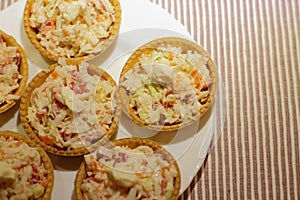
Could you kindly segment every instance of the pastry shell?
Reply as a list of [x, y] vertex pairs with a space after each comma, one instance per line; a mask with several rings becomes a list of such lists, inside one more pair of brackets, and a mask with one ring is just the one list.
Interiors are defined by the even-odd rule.
[[[96, 142], [88, 146], [66, 150], [57, 148], [53, 146], [47, 144], [41, 140], [39, 138], [37, 131], [33, 128], [28, 120], [27, 116], [28, 112], [28, 108], [30, 105], [31, 95], [34, 89], [42, 85], [47, 78], [53, 71], [58, 65], [57, 62], [56, 64], [50, 65], [47, 70], [44, 70], [40, 72], [32, 79], [28, 85], [22, 98], [21, 97], [20, 112], [20, 116], [21, 122], [25, 131], [33, 141], [40, 145], [44, 149], [48, 152], [56, 155], [65, 156], [78, 156], [86, 154], [92, 151], [100, 145], [108, 140], [116, 134], [118, 129], [118, 123], [122, 112], [120, 104], [120, 100], [118, 94], [115, 95], [116, 107], [114, 115], [112, 125], [111, 123], [109, 130], [105, 134], [105, 136], [101, 138]], [[110, 81], [112, 86], [116, 86], [116, 84], [112, 77], [105, 71], [95, 66], [90, 64], [88, 68], [89, 73], [98, 75], [98, 76]], [[79, 60], [68, 59], [66, 61], [68, 65], [77, 65], [85, 61]]]
[[[121, 16], [122, 12], [119, 0], [110, 0], [110, 2], [114, 8], [115, 10], [115, 20], [112, 26], [109, 27], [110, 34], [108, 37], [100, 41], [105, 41], [103, 45], [103, 47], [100, 52], [90, 53], [85, 55], [72, 58], [68, 58], [66, 55], [62, 58], [80, 60], [83, 58], [85, 60], [89, 60], [94, 58], [95, 57], [100, 55], [105, 51], [111, 46], [112, 46], [119, 33], [120, 28], [121, 24]], [[24, 28], [27, 36], [32, 45], [45, 57], [50, 60], [57, 62], [60, 57], [51, 53], [42, 45], [37, 37], [37, 33], [38, 31], [34, 28], [30, 26], [30, 22], [31, 10], [33, 3], [37, 0], [27, 0], [26, 3], [23, 14]]]
[[51, 199], [51, 195], [54, 183], [54, 171], [52, 163], [47, 153], [38, 145], [32, 141], [24, 135], [20, 133], [12, 131], [7, 130], [5, 131], [0, 131], [0, 137], [9, 138], [13, 138], [14, 140], [18, 140], [26, 143], [31, 147], [37, 149], [37, 150], [41, 156], [41, 158], [47, 172], [48, 180], [47, 187], [42, 197], [38, 199], [45, 200], [49, 200]]
[[[105, 144], [105, 147], [109, 148], [113, 148], [115, 146], [125, 146], [132, 149], [136, 148], [140, 146], [146, 146], [151, 147], [153, 151], [158, 152], [171, 164], [175, 166], [177, 172], [177, 176], [175, 177], [174, 186], [174, 190], [172, 196], [169, 200], [175, 200], [178, 198], [181, 185], [181, 178], [179, 166], [173, 156], [163, 147], [158, 143], [154, 141], [149, 139], [137, 138], [124, 138], [120, 139], [117, 139], [112, 141]], [[78, 200], [83, 200], [83, 194], [81, 188], [83, 181], [87, 176], [86, 165], [85, 161], [83, 161], [78, 170], [76, 176], [74, 183], [75, 187], [75, 193]]]
[[[25, 90], [27, 82], [28, 76], [28, 65], [27, 58], [26, 54], [24, 50], [20, 45], [15, 39], [13, 36], [9, 35], [1, 30], [0, 29], [0, 34], [4, 39], [7, 45], [8, 46], [12, 46], [17, 47], [19, 53], [21, 57], [21, 62], [19, 66], [19, 72], [22, 76], [22, 77], [19, 81], [19, 87], [15, 90], [13, 94], [19, 96], [20, 99], [22, 95]], [[18, 100], [15, 100], [10, 103], [6, 103], [6, 102], [1, 105], [0, 106], [0, 113], [3, 113], [8, 110], [15, 105]]]
[[196, 52], [208, 58], [208, 61], [206, 65], [210, 73], [211, 83], [208, 89], [209, 93], [208, 97], [205, 97], [199, 101], [205, 102], [200, 109], [197, 116], [197, 120], [191, 119], [186, 120], [180, 123], [175, 124], [161, 125], [151, 124], [147, 123], [143, 120], [136, 114], [134, 110], [129, 104], [129, 97], [128, 93], [124, 87], [119, 86], [119, 91], [122, 101], [122, 107], [124, 112], [130, 117], [133, 122], [142, 127], [157, 131], [175, 131], [190, 125], [201, 118], [211, 107], [214, 99], [217, 88], [218, 82], [218, 74], [216, 66], [214, 62], [208, 53], [200, 46], [194, 42], [190, 40], [182, 38], [176, 37], [166, 37], [153, 40], [143, 45], [134, 51], [132, 55], [128, 59], [125, 64], [122, 70], [120, 75], [120, 79], [119, 83], [124, 82], [124, 77], [127, 72], [133, 69], [136, 63], [139, 62], [139, 58], [144, 54], [148, 54], [155, 50], [155, 48], [165, 44], [165, 46], [169, 45], [173, 47], [180, 47], [184, 53], [191, 51]]

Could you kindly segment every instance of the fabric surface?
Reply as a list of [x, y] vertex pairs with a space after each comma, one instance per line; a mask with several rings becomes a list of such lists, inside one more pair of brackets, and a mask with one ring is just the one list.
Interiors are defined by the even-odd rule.
[[[220, 137], [188, 189], [183, 194], [179, 199], [295, 199], [300, 198], [300, 154], [299, 150], [300, 130], [300, 71], [299, 67], [300, 55], [300, 0], [252, 0], [248, 1], [238, 0], [149, 0], [165, 9], [186, 27], [196, 42], [202, 46], [210, 53], [216, 64], [221, 75], [226, 93], [226, 117], [223, 129]], [[1, 10], [15, 2], [14, 0], [1, 0], [0, 6]]]

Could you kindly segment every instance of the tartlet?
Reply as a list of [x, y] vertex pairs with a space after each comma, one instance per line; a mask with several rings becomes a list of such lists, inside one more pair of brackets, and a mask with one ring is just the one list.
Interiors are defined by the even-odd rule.
[[211, 107], [216, 91], [218, 79], [216, 65], [206, 51], [194, 42], [183, 38], [175, 37], [165, 37], [156, 39], [145, 44], [134, 51], [125, 64], [121, 72], [119, 80], [119, 90], [122, 101], [122, 107], [126, 114], [139, 126], [158, 131], [173, 131], [187, 126], [199, 120], [206, 112]]
[[54, 182], [54, 176], [53, 167], [50, 159], [44, 150], [39, 146], [20, 133], [9, 131], [0, 131], [0, 180], [0, 193], [1, 199], [32, 199], [47, 200], [51, 199], [51, 194]]
[[78, 60], [68, 60], [60, 59], [58, 63], [52, 65], [47, 69], [42, 71], [36, 75], [28, 85], [24, 94], [21, 100], [20, 109], [20, 116], [21, 122], [25, 130], [29, 137], [42, 146], [45, 150], [54, 154], [65, 156], [76, 156], [85, 154], [91, 151], [99, 145], [112, 137], [117, 132], [119, 119], [121, 114], [121, 109], [118, 96], [115, 91], [116, 89], [116, 83], [108, 73], [101, 69], [85, 62], [78, 62]]
[[84, 160], [81, 165], [77, 173], [75, 181], [75, 189], [77, 200], [98, 199], [162, 199], [174, 200], [178, 198], [181, 184], [181, 180], [180, 171], [177, 163], [173, 156], [159, 144], [149, 139], [133, 138], [125, 138], [115, 140], [104, 145], [94, 152], [84, 156]]
[[18, 43], [13, 36], [9, 35], [4, 32], [0, 30], [0, 114], [6, 111], [15, 105], [22, 95], [26, 87], [28, 76], [28, 65], [26, 55], [22, 47]]
[[51, 60], [56, 61], [61, 57], [66, 58], [77, 59], [79, 58], [90, 59], [104, 52], [107, 48], [111, 46], [118, 35], [121, 23], [121, 8], [118, 0], [89, 0], [91, 1], [67, 0], [50, 1], [40, 0], [27, 0], [24, 12], [24, 26], [26, 34], [32, 44], [42, 55]]

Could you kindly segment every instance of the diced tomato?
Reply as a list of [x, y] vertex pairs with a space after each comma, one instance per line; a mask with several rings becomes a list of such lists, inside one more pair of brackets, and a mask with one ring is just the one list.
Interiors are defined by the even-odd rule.
[[39, 29], [39, 30], [41, 33], [45, 33], [55, 29], [55, 22], [51, 19], [49, 19], [43, 23]]
[[43, 178], [45, 174], [44, 174], [40, 171], [38, 169], [36, 165], [32, 164], [31, 163], [32, 173], [30, 179], [28, 180], [30, 185], [31, 184], [41, 183]]
[[45, 115], [42, 113], [37, 113], [35, 114], [38, 119], [40, 119]]
[[55, 143], [55, 139], [53, 137], [46, 135], [44, 136], [39, 136], [39, 137], [45, 144], [50, 145], [54, 144]]

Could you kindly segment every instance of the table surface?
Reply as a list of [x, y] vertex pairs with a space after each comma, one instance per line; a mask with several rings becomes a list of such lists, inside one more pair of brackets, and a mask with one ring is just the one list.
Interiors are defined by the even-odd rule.
[[[208, 51], [217, 65], [222, 78], [226, 94], [226, 117], [222, 132], [216, 144], [208, 155], [203, 165], [193, 180], [191, 184], [179, 199], [291, 199], [300, 198], [300, 153], [299, 149], [300, 135], [300, 69], [299, 65], [300, 57], [300, 2], [296, 0], [268, 0], [264, 1], [256, 0], [247, 1], [241, 0], [149, 0], [165, 9], [187, 28], [194, 40]], [[0, 10], [4, 9], [18, 0], [0, 0]]]

